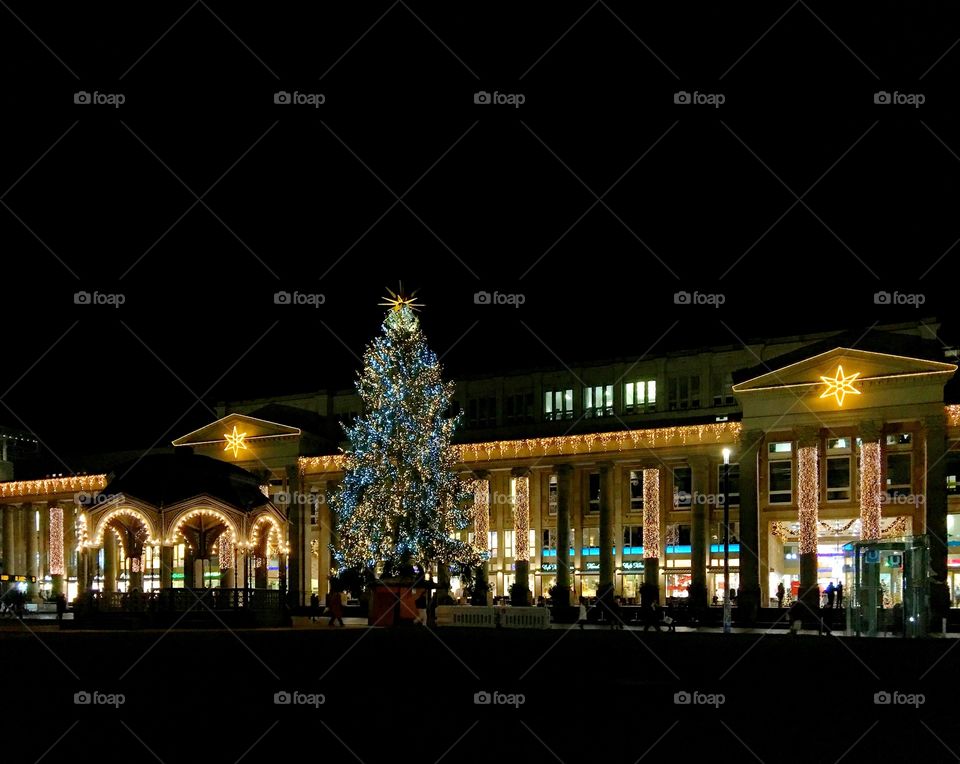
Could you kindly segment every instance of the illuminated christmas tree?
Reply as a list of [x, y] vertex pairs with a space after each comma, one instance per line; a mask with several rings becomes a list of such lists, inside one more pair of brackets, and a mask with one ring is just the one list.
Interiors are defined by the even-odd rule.
[[447, 416], [454, 385], [443, 381], [437, 355], [428, 347], [415, 314], [415, 301], [392, 293], [385, 304], [391, 307], [382, 325], [383, 332], [366, 348], [363, 367], [356, 384], [365, 411], [346, 429], [349, 445], [346, 454], [344, 479], [329, 501], [336, 514], [338, 540], [333, 552], [340, 569], [360, 567], [382, 577], [409, 574], [415, 564], [422, 572], [431, 561], [460, 567], [479, 564], [480, 556], [475, 547], [450, 535], [466, 527], [471, 520], [468, 503], [472, 495], [454, 472], [456, 453], [450, 444], [460, 415]]

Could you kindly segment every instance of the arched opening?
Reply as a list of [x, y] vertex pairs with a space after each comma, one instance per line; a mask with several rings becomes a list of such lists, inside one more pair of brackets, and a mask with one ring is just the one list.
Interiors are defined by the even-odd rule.
[[[234, 570], [236, 563], [235, 557], [236, 535], [234, 526], [226, 515], [216, 509], [200, 508], [186, 513], [177, 520], [169, 539], [173, 547], [172, 572], [171, 576], [173, 588], [210, 588], [226, 586], [234, 582], [228, 580], [223, 570]], [[223, 564], [229, 561], [221, 559], [221, 555], [234, 557], [225, 568]]]
[[282, 569], [286, 562], [286, 551], [278, 521], [273, 516], [265, 514], [259, 516], [254, 522], [251, 530], [249, 542], [249, 565], [253, 588], [258, 589], [280, 589], [285, 576]]
[[106, 592], [144, 592], [161, 588], [159, 542], [153, 537], [149, 521], [142, 513], [131, 508], [122, 507], [112, 511], [101, 519], [94, 545], [99, 548], [98, 557], [98, 570], [93, 582], [93, 589]]

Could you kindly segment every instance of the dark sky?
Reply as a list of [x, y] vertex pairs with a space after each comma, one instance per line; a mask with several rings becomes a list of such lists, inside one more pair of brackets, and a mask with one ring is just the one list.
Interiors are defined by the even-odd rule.
[[[648, 9], [649, 4], [455, 3], [269, 4], [251, 12], [227, 4], [11, 3], [0, 14], [3, 113], [0, 170], [0, 248], [4, 270], [4, 361], [0, 366], [0, 421], [32, 430], [57, 453], [161, 444], [211, 419], [202, 401], [348, 385], [383, 312], [377, 305], [386, 286], [421, 290], [424, 328], [451, 376], [643, 354], [662, 336], [657, 349], [744, 341], [788, 332], [854, 328], [921, 314], [952, 319], [960, 175], [955, 85], [960, 64], [958, 12], [947, 3], [752, 3]], [[721, 308], [674, 305], [677, 290], [724, 295]], [[923, 295], [923, 308], [875, 305], [877, 290]], [[274, 305], [275, 292], [323, 293], [322, 307]], [[474, 304], [479, 290], [524, 295], [521, 308]], [[124, 295], [122, 307], [73, 304], [77, 291]], [[273, 103], [276, 91], [324, 94], [322, 106]], [[73, 103], [76, 91], [123, 94], [122, 106]], [[474, 104], [476, 91], [523, 94], [523, 105]], [[722, 106], [673, 103], [677, 91], [723, 94]], [[922, 94], [923, 105], [873, 103], [876, 91]]]

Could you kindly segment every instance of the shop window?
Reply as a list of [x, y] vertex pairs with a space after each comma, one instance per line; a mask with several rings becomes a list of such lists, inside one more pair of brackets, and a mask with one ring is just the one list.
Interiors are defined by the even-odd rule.
[[582, 531], [582, 535], [581, 556], [599, 556], [599, 527], [585, 527]]

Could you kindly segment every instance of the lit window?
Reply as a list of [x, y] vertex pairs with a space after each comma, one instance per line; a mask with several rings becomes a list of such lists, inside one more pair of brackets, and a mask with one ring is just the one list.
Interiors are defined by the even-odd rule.
[[630, 512], [639, 512], [643, 510], [643, 474], [642, 470], [631, 470], [629, 473], [630, 487]]
[[546, 390], [544, 396], [544, 419], [550, 420], [573, 419], [573, 392], [572, 388], [562, 390]]
[[656, 380], [652, 379], [624, 383], [624, 413], [638, 413], [656, 410]]
[[613, 415], [613, 385], [608, 385], [604, 386], [590, 386], [584, 388], [584, 417], [596, 417], [609, 416]]

